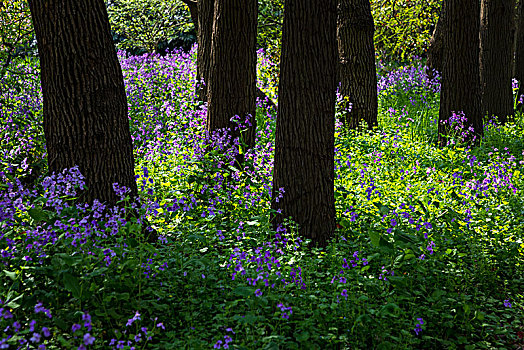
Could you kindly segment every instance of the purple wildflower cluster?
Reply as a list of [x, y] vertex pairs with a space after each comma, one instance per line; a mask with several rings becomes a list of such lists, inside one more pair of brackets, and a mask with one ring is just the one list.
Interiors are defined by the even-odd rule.
[[463, 143], [467, 141], [475, 142], [476, 138], [475, 131], [472, 125], [467, 125], [468, 120], [464, 113], [465, 112], [454, 112], [454, 110], [448, 120], [443, 120], [441, 124], [445, 125], [448, 130], [448, 145], [453, 145], [456, 143]]
[[[392, 88], [397, 89], [399, 88], [406, 92], [420, 91], [418, 92], [426, 91], [430, 91], [433, 93], [440, 93], [440, 77], [437, 73], [431, 77], [428, 76], [425, 65], [421, 62], [420, 63], [401, 67], [399, 69], [393, 70], [386, 74], [381, 74], [377, 76], [377, 90], [379, 93]], [[378, 70], [379, 71], [383, 70], [379, 65]]]
[[[0, 299], [0, 325], [2, 325], [3, 331], [0, 335], [0, 349], [8, 349], [11, 345], [15, 346], [19, 349], [25, 348], [32, 349], [45, 350], [49, 345], [53, 345], [52, 338], [54, 332], [54, 328], [50, 328], [50, 322], [53, 318], [51, 311], [43, 306], [41, 302], [37, 303], [34, 308], [35, 319], [25, 320], [17, 320], [14, 315], [10, 310], [9, 303], [5, 304]], [[94, 345], [97, 338], [91, 335], [92, 329], [91, 317], [88, 313], [82, 312], [82, 324], [73, 324], [71, 328], [72, 340], [78, 345], [77, 350], [86, 350], [90, 345]], [[43, 318], [36, 315], [40, 313], [46, 316]]]
[[363, 267], [364, 266], [368, 265], [369, 263], [366, 258], [359, 258], [358, 256], [359, 252], [355, 251], [352, 256], [353, 259], [349, 259], [349, 264], [346, 258], [342, 258], [342, 269], [337, 273], [339, 274], [334, 276], [331, 280], [331, 284], [332, 284], [336, 281], [336, 279], [339, 284], [345, 284], [347, 283], [347, 279], [344, 275], [345, 270], [348, 270], [352, 268], [356, 268], [360, 263]]
[[289, 319], [290, 315], [292, 315], [293, 311], [291, 306], [286, 307], [283, 303], [279, 303], [277, 306], [280, 310], [282, 312], [281, 317], [284, 319]]
[[414, 329], [414, 332], [416, 333], [417, 337], [421, 331], [422, 333], [422, 325], [424, 324], [424, 320], [421, 318], [417, 318], [418, 323], [416, 325]]
[[[217, 349], [221, 349], [222, 348], [227, 349], [229, 348], [229, 344], [232, 343], [233, 340], [231, 336], [227, 334], [225, 335], [224, 336], [224, 340], [219, 340], [214, 344], [213, 348]], [[227, 328], [226, 331], [235, 334], [235, 333], [232, 328]]]

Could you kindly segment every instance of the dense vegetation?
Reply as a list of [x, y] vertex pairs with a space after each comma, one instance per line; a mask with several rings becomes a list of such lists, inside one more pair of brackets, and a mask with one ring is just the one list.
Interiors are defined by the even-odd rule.
[[[47, 174], [43, 134], [41, 124], [42, 113], [37, 60], [21, 61], [12, 68], [23, 75], [7, 72], [0, 84], [0, 152], [0, 261], [3, 265], [0, 286], [0, 348], [116, 348], [172, 348], [299, 349], [508, 348], [524, 346], [524, 219], [523, 204], [524, 124], [521, 114], [509, 125], [486, 124], [486, 136], [478, 147], [470, 148], [458, 133], [444, 149], [436, 147], [439, 81], [428, 79], [420, 62], [394, 69], [379, 67], [379, 129], [364, 133], [349, 132], [336, 124], [336, 199], [338, 227], [336, 236], [326, 249], [312, 248], [298, 237], [292, 224], [273, 232], [270, 223], [271, 180], [275, 119], [275, 112], [259, 101], [257, 143], [241, 170], [234, 162], [236, 149], [225, 131], [205, 139], [205, 107], [194, 97], [195, 49], [188, 54], [177, 50], [164, 57], [156, 55], [130, 56], [120, 54], [126, 84], [141, 203], [129, 203], [124, 189], [115, 186], [129, 210], [138, 207], [143, 215], [137, 218], [98, 203], [88, 206], [75, 202], [75, 194], [83, 185], [82, 176], [75, 168], [61, 174]], [[259, 51], [258, 85], [274, 100], [277, 96], [273, 62]], [[158, 243], [146, 243], [141, 230], [146, 220], [160, 235]], [[462, 119], [458, 114], [452, 121], [458, 126]]]

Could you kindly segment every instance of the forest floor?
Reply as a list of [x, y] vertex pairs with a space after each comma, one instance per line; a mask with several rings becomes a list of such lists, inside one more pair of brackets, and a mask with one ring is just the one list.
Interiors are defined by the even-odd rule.
[[[337, 231], [327, 248], [312, 248], [298, 236], [293, 223], [275, 232], [270, 221], [271, 186], [276, 112], [261, 101], [257, 110], [257, 146], [246, 153], [246, 161], [241, 168], [234, 162], [236, 150], [226, 132], [205, 137], [206, 108], [195, 96], [195, 51], [165, 55], [120, 56], [127, 91], [142, 215], [160, 235], [158, 243], [147, 243], [143, 237], [141, 220], [126, 220], [125, 210], [75, 204], [74, 197], [84, 181], [76, 169], [53, 175], [47, 174], [37, 61], [23, 61], [16, 68], [24, 77], [8, 74], [0, 84], [0, 263], [0, 348], [27, 348], [204, 349], [518, 349], [524, 347], [524, 117], [517, 113], [515, 121], [502, 126], [490, 120], [485, 123], [485, 137], [474, 148], [462, 142], [464, 135], [455, 133], [446, 147], [437, 147], [437, 125], [440, 87], [437, 79], [429, 81], [420, 62], [388, 69], [379, 64], [379, 127], [373, 131], [358, 133], [345, 130], [338, 121], [336, 129], [336, 187]], [[258, 87], [277, 102], [276, 66], [259, 51]], [[449, 122], [462, 131], [464, 120], [459, 113]]]

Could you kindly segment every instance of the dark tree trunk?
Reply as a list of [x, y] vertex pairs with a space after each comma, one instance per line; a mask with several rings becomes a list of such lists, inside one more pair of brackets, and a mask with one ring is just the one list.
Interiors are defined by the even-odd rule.
[[[193, 0], [181, 0], [187, 4], [190, 10], [192, 20], [198, 33], [199, 16], [198, 11], [197, 2]], [[276, 106], [275, 102], [270, 99], [264, 92], [257, 87], [256, 97], [265, 103], [276, 111]], [[199, 61], [197, 69], [200, 73], [196, 74], [203, 74], [201, 73], [204, 69], [208, 69], [209, 65], [210, 55], [207, 59], [207, 63], [203, 62], [205, 58]], [[210, 37], [202, 40], [208, 43], [211, 43], [212, 30], [209, 30], [206, 35]], [[213, 18], [212, 15], [208, 22], [212, 23]], [[202, 65], [203, 68], [198, 68]], [[206, 100], [207, 102], [207, 98], [202, 100]], [[201, 78], [199, 76], [199, 81]], [[200, 43], [199, 46], [200, 49]]]
[[118, 183], [129, 188], [133, 197], [137, 197], [137, 188], [134, 176], [134, 163], [132, 143], [129, 127], [127, 103], [122, 73], [112, 41], [106, 8], [103, 0], [80, 0], [70, 1], [48, 0], [30, 0], [29, 4], [36, 34], [41, 66], [41, 81], [43, 97], [44, 128], [50, 172], [58, 172], [76, 165], [86, 178], [87, 189], [80, 199], [89, 202], [96, 198], [114, 205], [118, 199], [113, 190], [112, 183]]
[[439, 119], [439, 142], [442, 147], [447, 143], [450, 130], [443, 122], [448, 121], [453, 112], [464, 112], [467, 119], [464, 132], [472, 125], [475, 133], [470, 133], [465, 139], [471, 142], [476, 135], [477, 142], [483, 134], [479, 69], [479, 45], [480, 5], [478, 0], [447, 0], [446, 14], [448, 26], [444, 38], [444, 46], [442, 72], [442, 80]]
[[[334, 232], [335, 226], [334, 183], [334, 124], [337, 58], [336, 24], [337, 0], [287, 0], [285, 3], [283, 28], [278, 110], [273, 181], [273, 209], [282, 211], [274, 219], [275, 227], [282, 223], [284, 218], [290, 217], [300, 225], [300, 233], [318, 245], [325, 245]], [[284, 188], [283, 198], [276, 201], [280, 188]]]
[[200, 100], [206, 102], [207, 100], [208, 81], [211, 61], [211, 46], [213, 25], [214, 13], [214, 0], [198, 0], [197, 4], [198, 14], [198, 30], [197, 41], [198, 45], [197, 52], [197, 81], [205, 83], [198, 85], [198, 96]]
[[198, 4], [197, 0], [181, 0], [182, 2], [188, 6], [192, 22], [198, 35]]
[[[522, 94], [524, 94], [524, 0], [519, 0], [518, 9], [518, 24], [516, 32], [516, 40], [515, 47], [516, 45], [515, 58], [515, 72], [514, 77], [519, 83], [519, 89], [517, 95], [517, 101], [519, 101]], [[523, 110], [523, 104], [519, 102], [517, 105], [517, 109], [521, 111]]]
[[446, 4], [448, 0], [443, 0], [442, 3], [439, 18], [431, 39], [430, 42], [427, 54], [426, 71], [429, 77], [433, 78], [436, 72], [442, 73], [443, 47], [443, 45], [445, 34], [447, 28], [446, 17]]
[[211, 59], [208, 87], [208, 102], [207, 129], [209, 133], [219, 129], [230, 128], [233, 137], [239, 137], [238, 124], [230, 121], [232, 117], [238, 115], [243, 125], [249, 115], [249, 122], [253, 125], [242, 132], [242, 140], [250, 148], [254, 146], [255, 139], [256, 95], [256, 62], [257, 0], [215, 0], [215, 7], [212, 40]]
[[504, 123], [513, 116], [512, 63], [513, 49], [513, 27], [515, 4], [515, 0], [482, 0], [481, 7], [480, 46], [480, 75], [482, 99], [482, 115], [497, 116], [499, 122]]
[[[362, 120], [366, 122], [370, 130], [377, 125], [378, 101], [374, 43], [373, 39], [374, 31], [374, 24], [369, 0], [338, 0], [338, 19], [337, 32], [339, 59], [339, 77], [341, 84], [340, 92], [346, 102], [346, 110], [343, 120], [344, 124], [352, 129], [358, 128]], [[352, 104], [350, 112], [347, 107], [348, 102]]]

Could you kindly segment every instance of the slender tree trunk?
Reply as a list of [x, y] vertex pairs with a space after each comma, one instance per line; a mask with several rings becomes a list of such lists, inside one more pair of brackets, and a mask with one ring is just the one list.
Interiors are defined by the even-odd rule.
[[[524, 0], [519, 0], [518, 9], [518, 24], [516, 32], [516, 37], [515, 44], [516, 48], [515, 55], [515, 70], [514, 77], [519, 83], [519, 89], [517, 95], [517, 101], [519, 101], [521, 96], [524, 94]], [[522, 112], [523, 109], [523, 103], [519, 102], [517, 104], [517, 109]]]
[[129, 129], [127, 102], [122, 73], [112, 41], [106, 8], [103, 0], [80, 0], [70, 1], [48, 0], [30, 0], [29, 3], [37, 40], [41, 69], [41, 83], [43, 95], [44, 130], [50, 172], [58, 172], [76, 165], [86, 178], [87, 189], [80, 199], [90, 202], [96, 198], [114, 205], [118, 199], [111, 184], [118, 183], [129, 188], [133, 197], [137, 197], [137, 188], [134, 176], [134, 164], [132, 142]]
[[442, 71], [442, 81], [439, 118], [439, 142], [442, 147], [447, 143], [450, 130], [443, 121], [448, 121], [453, 112], [464, 112], [467, 119], [464, 132], [472, 125], [474, 132], [465, 137], [467, 141], [478, 140], [483, 134], [479, 69], [479, 42], [480, 6], [478, 0], [447, 0], [446, 14], [448, 26], [444, 38], [444, 47]]
[[[284, 218], [290, 217], [300, 225], [300, 233], [318, 245], [325, 245], [334, 232], [335, 226], [334, 183], [334, 125], [337, 55], [336, 26], [337, 0], [286, 0], [284, 10], [279, 96], [273, 180], [273, 209], [282, 211], [274, 219], [275, 227], [283, 222]], [[282, 198], [276, 200], [281, 187], [285, 192]]]
[[430, 42], [427, 54], [426, 71], [429, 77], [433, 78], [436, 72], [442, 73], [443, 47], [444, 43], [444, 39], [447, 27], [446, 18], [446, 4], [448, 0], [443, 0], [442, 3], [439, 18], [431, 39]]
[[196, 31], [198, 36], [198, 4], [197, 0], [181, 0], [183, 3], [187, 5], [189, 10], [191, 19]]
[[198, 30], [197, 41], [198, 45], [197, 52], [197, 81], [205, 83], [198, 85], [198, 95], [200, 100], [206, 102], [207, 100], [207, 89], [211, 60], [211, 46], [214, 12], [214, 0], [198, 0], [197, 6], [198, 12]]
[[[187, 4], [190, 10], [192, 20], [199, 35], [199, 50], [200, 48], [200, 42], [203, 41], [207, 43], [211, 43], [212, 29], [212, 25], [210, 30], [205, 33], [200, 33], [198, 29], [198, 24], [200, 20], [198, 10], [197, 1], [193, 0], [181, 0]], [[203, 71], [207, 69], [208, 71], [210, 63], [209, 60], [211, 59], [210, 55], [203, 55], [202, 59], [198, 60], [197, 75], [199, 80], [203, 79]], [[263, 101], [267, 101], [267, 104], [276, 111], [276, 106], [275, 102], [268, 97], [264, 92], [257, 87], [256, 95], [259, 100]], [[205, 94], [199, 97], [203, 101], [207, 101], [207, 97], [203, 98]], [[209, 23], [213, 24], [212, 23], [213, 19], [213, 12], [210, 19], [208, 19]], [[200, 39], [200, 35], [208, 35], [208, 38], [204, 38]], [[205, 58], [209, 61], [204, 62]], [[203, 90], [199, 90], [200, 92]]]
[[257, 0], [215, 0], [215, 7], [212, 40], [211, 61], [208, 86], [208, 103], [207, 128], [209, 132], [230, 127], [233, 138], [240, 136], [237, 123], [231, 122], [231, 117], [239, 116], [242, 124], [251, 124], [242, 134], [242, 140], [249, 148], [253, 147], [255, 142], [256, 102], [256, 58], [257, 8]]
[[339, 77], [341, 84], [340, 92], [346, 101], [346, 108], [348, 101], [352, 105], [351, 109], [347, 108], [343, 120], [346, 126], [352, 129], [359, 128], [361, 121], [366, 121], [369, 130], [378, 125], [377, 116], [378, 111], [377, 88], [374, 42], [373, 43], [374, 24], [369, 0], [338, 0], [338, 19], [337, 32], [339, 59]]
[[513, 47], [513, 25], [515, 4], [515, 0], [482, 0], [481, 7], [480, 46], [480, 75], [482, 99], [482, 115], [497, 116], [499, 122], [504, 123], [513, 116], [512, 63]]

